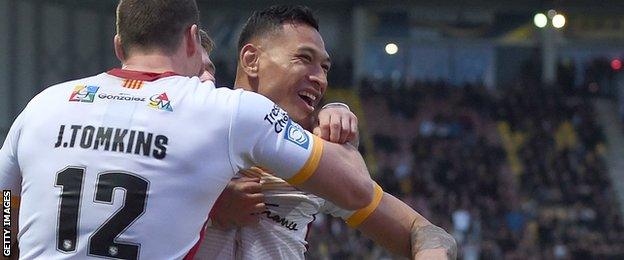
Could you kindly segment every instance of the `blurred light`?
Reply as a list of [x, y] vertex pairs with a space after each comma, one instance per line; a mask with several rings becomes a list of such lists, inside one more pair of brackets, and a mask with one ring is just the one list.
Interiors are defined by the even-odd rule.
[[534, 16], [534, 23], [536, 27], [540, 28], [544, 28], [547, 24], [548, 20], [546, 16], [542, 13], [539, 13]]
[[396, 54], [398, 52], [398, 48], [397, 44], [393, 43], [389, 43], [385, 46], [385, 50], [387, 54], [392, 55]]
[[622, 67], [622, 63], [619, 59], [616, 59], [612, 60], [610, 64], [611, 64], [611, 68], [614, 70], [620, 70]]
[[548, 18], [550, 18], [551, 19], [555, 17], [557, 14], [556, 10], [552, 9], [551, 9], [547, 12]]
[[566, 19], [563, 15], [559, 14], [556, 14], [552, 19], [552, 23], [555, 28], [560, 28], [564, 27], [566, 23]]

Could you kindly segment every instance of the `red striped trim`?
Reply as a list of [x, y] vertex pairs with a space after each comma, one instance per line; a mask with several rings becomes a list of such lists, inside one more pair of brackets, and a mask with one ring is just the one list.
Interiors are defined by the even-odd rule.
[[162, 78], [179, 75], [176, 73], [171, 71], [160, 73], [146, 72], [138, 71], [126, 70], [115, 68], [108, 71], [107, 73], [114, 76], [126, 79], [146, 81], [150, 82]]

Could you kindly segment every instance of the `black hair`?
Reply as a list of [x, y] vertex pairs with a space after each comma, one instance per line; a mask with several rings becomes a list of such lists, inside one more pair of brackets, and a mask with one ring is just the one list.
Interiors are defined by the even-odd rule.
[[244, 45], [250, 42], [253, 38], [264, 36], [270, 33], [276, 32], [281, 30], [284, 23], [291, 23], [307, 25], [319, 31], [318, 21], [309, 8], [304, 6], [296, 5], [275, 5], [260, 11], [254, 11], [245, 24], [239, 37], [238, 44], [238, 51], [240, 51]]

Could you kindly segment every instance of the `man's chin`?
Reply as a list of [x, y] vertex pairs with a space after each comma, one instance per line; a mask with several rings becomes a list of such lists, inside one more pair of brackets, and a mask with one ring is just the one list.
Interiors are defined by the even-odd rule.
[[300, 115], [293, 115], [292, 114], [291, 119], [300, 125], [305, 129], [311, 131], [314, 124], [315, 117], [314, 117], [313, 113], [307, 114], [303, 113]]

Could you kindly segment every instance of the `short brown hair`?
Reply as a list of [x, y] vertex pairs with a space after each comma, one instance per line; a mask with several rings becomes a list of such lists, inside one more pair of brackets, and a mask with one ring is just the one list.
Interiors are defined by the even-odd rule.
[[201, 38], [201, 44], [202, 46], [206, 51], [209, 54], [213, 51], [215, 47], [215, 43], [206, 31], [202, 29], [200, 29], [199, 32], [199, 34]]
[[117, 34], [120, 36], [123, 50], [127, 56], [129, 49], [136, 46], [148, 50], [159, 49], [169, 54], [173, 53], [180, 43], [180, 39], [179, 35], [189, 26], [193, 24], [199, 25], [199, 11], [195, 0], [120, 0], [117, 10], [117, 19], [116, 24]]

